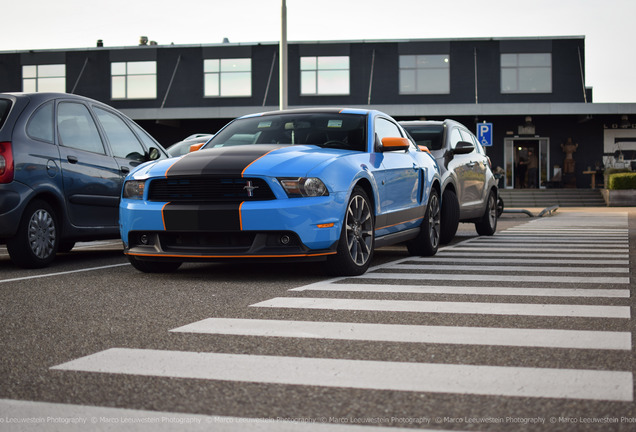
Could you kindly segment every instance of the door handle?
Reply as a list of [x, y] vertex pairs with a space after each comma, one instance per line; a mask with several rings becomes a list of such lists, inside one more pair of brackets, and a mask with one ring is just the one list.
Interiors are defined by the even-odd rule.
[[69, 163], [74, 164], [78, 163], [78, 157], [71, 155], [67, 155], [67, 159]]
[[130, 173], [130, 168], [126, 166], [122, 166], [120, 169], [120, 170], [123, 174], [127, 174]]

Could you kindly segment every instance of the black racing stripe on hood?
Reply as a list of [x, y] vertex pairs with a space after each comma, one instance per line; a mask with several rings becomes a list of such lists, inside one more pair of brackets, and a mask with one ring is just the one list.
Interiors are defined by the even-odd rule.
[[272, 145], [259, 145], [244, 145], [215, 148], [196, 151], [188, 154], [171, 166], [166, 173], [166, 177], [201, 175], [235, 175], [240, 176], [247, 166], [271, 151], [284, 146], [278, 144]]

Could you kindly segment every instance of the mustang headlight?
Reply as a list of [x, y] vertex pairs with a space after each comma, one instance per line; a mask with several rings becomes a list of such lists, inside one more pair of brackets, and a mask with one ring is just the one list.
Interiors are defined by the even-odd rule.
[[145, 188], [145, 181], [132, 180], [125, 182], [123, 190], [123, 197], [129, 199], [143, 199], [144, 192]]
[[295, 197], [310, 197], [325, 196], [329, 195], [328, 191], [324, 183], [320, 179], [311, 177], [307, 178], [301, 177], [303, 178], [279, 178], [278, 180], [283, 187], [290, 198]]

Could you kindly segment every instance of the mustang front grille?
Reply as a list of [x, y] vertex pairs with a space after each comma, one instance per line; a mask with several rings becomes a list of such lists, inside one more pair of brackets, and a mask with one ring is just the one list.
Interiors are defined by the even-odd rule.
[[158, 179], [151, 181], [149, 188], [149, 200], [165, 202], [229, 202], [271, 200], [276, 198], [268, 185], [264, 180], [257, 178], [198, 177]]

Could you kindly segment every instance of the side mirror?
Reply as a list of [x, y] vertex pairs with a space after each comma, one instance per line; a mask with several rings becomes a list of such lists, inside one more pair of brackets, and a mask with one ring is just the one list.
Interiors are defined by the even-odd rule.
[[422, 145], [418, 145], [419, 149], [424, 152], [431, 154], [430, 149], [426, 146]]
[[189, 151], [189, 152], [193, 152], [198, 150], [206, 143], [204, 142], [202, 143], [194, 144], [190, 146]]
[[410, 142], [407, 138], [399, 137], [386, 137], [382, 139], [380, 149], [381, 152], [393, 151], [406, 150], [410, 147]]
[[148, 160], [156, 160], [160, 158], [161, 154], [159, 150], [157, 148], [153, 147], [149, 149]]
[[453, 151], [453, 154], [455, 154], [459, 155], [471, 153], [475, 150], [475, 146], [473, 143], [465, 141], [459, 141], [456, 145]]

